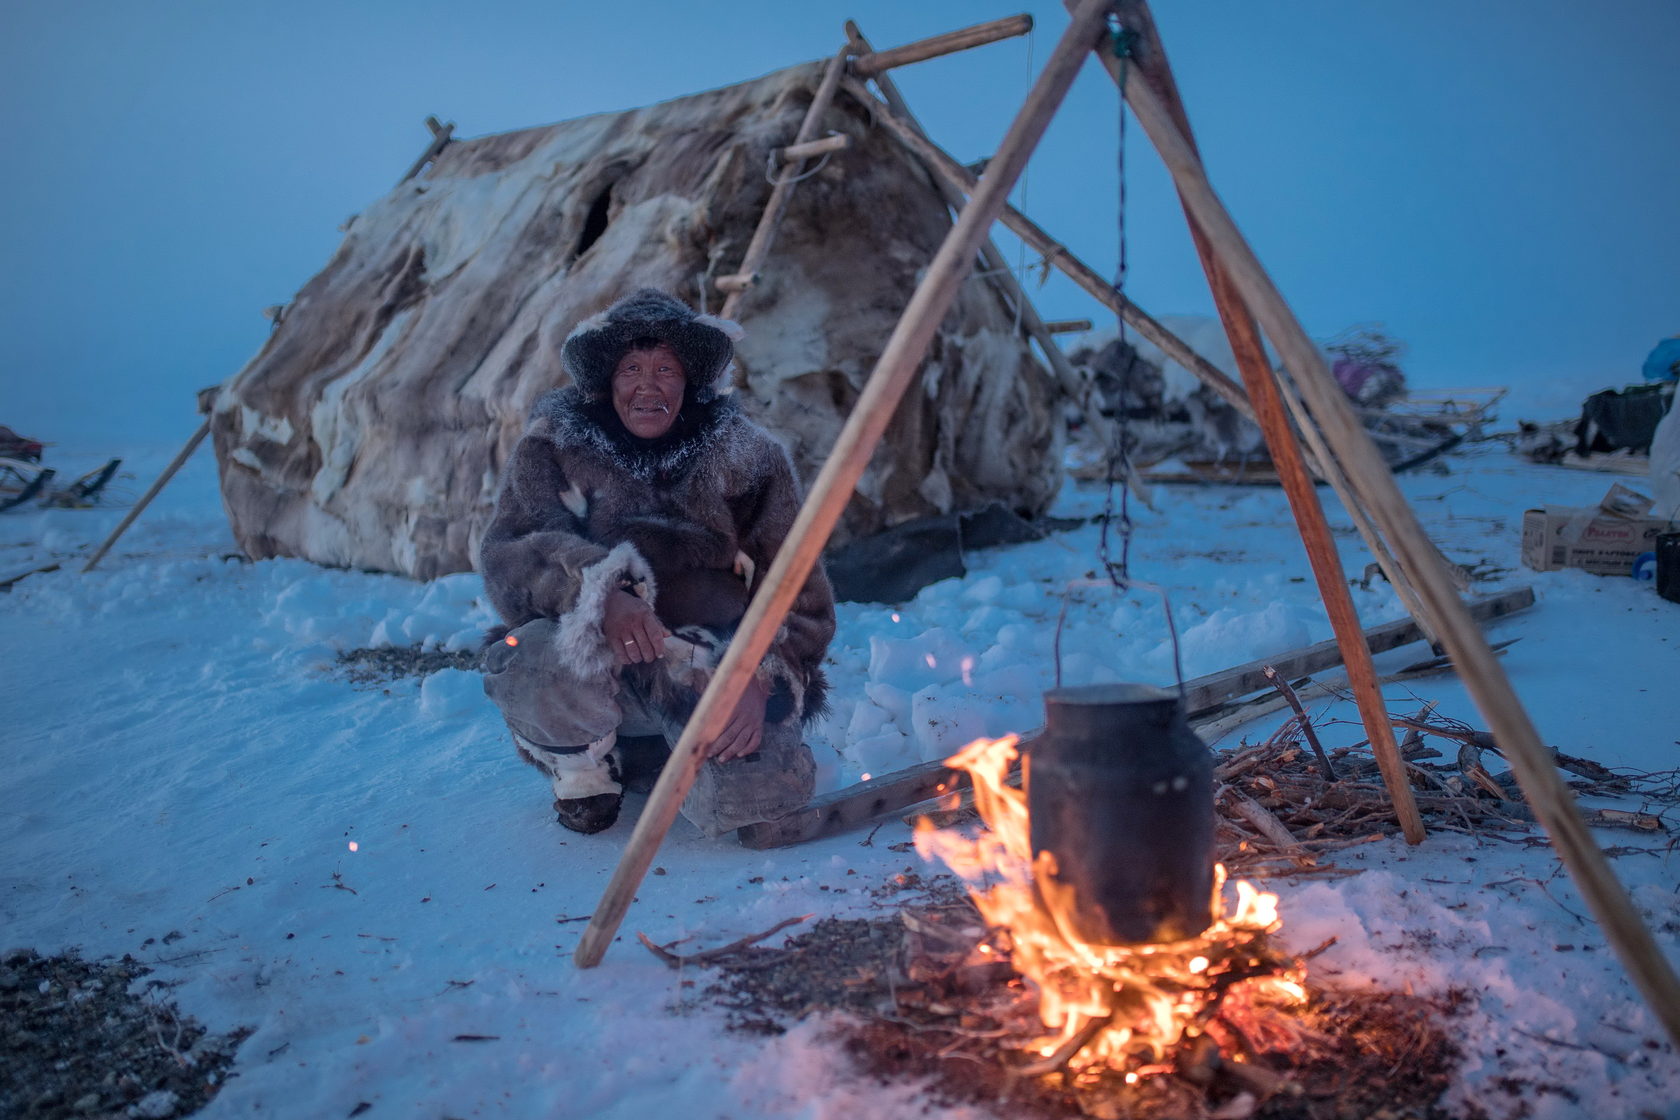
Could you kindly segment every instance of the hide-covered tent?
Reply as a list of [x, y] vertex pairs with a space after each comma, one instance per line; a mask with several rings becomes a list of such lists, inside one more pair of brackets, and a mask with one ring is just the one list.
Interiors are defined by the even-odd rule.
[[[264, 348], [214, 395], [211, 424], [225, 505], [238, 543], [253, 558], [286, 556], [428, 578], [469, 568], [495, 499], [499, 473], [537, 396], [564, 382], [557, 346], [576, 323], [641, 285], [660, 286], [702, 310], [719, 311], [717, 279], [737, 267], [770, 196], [778, 149], [793, 141], [824, 71], [820, 62], [653, 106], [439, 145], [426, 173], [412, 176], [349, 222], [340, 249], [283, 309]], [[737, 387], [747, 411], [783, 440], [807, 483], [820, 468], [919, 277], [953, 224], [946, 200], [925, 169], [844, 92], [821, 117], [822, 131], [845, 135], [848, 146], [805, 164], [758, 283], [741, 300]], [[919, 378], [853, 495], [839, 531], [845, 540], [919, 517], [977, 509], [998, 502], [1028, 517], [1043, 511], [1060, 481], [1059, 391], [1028, 345], [1003, 279], [976, 271], [941, 324]]]

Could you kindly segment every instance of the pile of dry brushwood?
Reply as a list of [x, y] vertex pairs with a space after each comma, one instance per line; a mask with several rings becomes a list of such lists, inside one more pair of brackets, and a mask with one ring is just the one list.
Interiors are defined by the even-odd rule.
[[[642, 940], [673, 968], [717, 967], [720, 976], [706, 993], [727, 1008], [734, 1028], [772, 1033], [815, 1012], [835, 1012], [831, 1034], [863, 1071], [889, 1080], [923, 1080], [937, 1099], [1005, 1106], [1014, 1116], [1168, 1116], [1182, 1118], [1337, 1117], [1386, 1111], [1394, 1117], [1427, 1117], [1447, 1086], [1458, 1055], [1446, 1023], [1463, 1001], [1455, 994], [1436, 1000], [1390, 992], [1340, 991], [1309, 983], [1304, 1006], [1270, 1006], [1237, 994], [1219, 1003], [1198, 1038], [1182, 1043], [1131, 1080], [1118, 1070], [1069, 1068], [1076, 1047], [1066, 1046], [1046, 1057], [1030, 1047], [1043, 1033], [1035, 996], [1013, 972], [1006, 932], [987, 928], [954, 879], [924, 880], [907, 870], [903, 886], [930, 889], [932, 900], [877, 919], [822, 919], [777, 949], [756, 945], [792, 922], [720, 949], [684, 956]], [[1328, 944], [1295, 959], [1259, 943], [1246, 947], [1282, 969], [1328, 949]]]
[[[1325, 860], [1327, 853], [1384, 837], [1394, 831], [1393, 807], [1374, 759], [1362, 744], [1325, 751], [1311, 722], [1296, 713], [1265, 741], [1243, 746], [1221, 757], [1215, 765], [1216, 804], [1219, 811], [1218, 856], [1233, 876], [1257, 878], [1283, 874], [1346, 874]], [[1432, 704], [1413, 717], [1392, 717], [1395, 726], [1407, 728], [1400, 747], [1420, 811], [1432, 829], [1478, 833], [1527, 832], [1536, 820], [1508, 771], [1495, 774], [1487, 768], [1487, 756], [1500, 753], [1489, 734], [1450, 720], [1431, 718]], [[1677, 804], [1677, 773], [1639, 774], [1618, 772], [1553, 749], [1554, 763], [1574, 777], [1570, 784], [1579, 795], [1606, 797], [1642, 796], [1646, 811], [1582, 807], [1588, 824], [1654, 834], [1667, 832], [1662, 813]], [[1431, 742], [1442, 742], [1452, 749], [1450, 758]]]

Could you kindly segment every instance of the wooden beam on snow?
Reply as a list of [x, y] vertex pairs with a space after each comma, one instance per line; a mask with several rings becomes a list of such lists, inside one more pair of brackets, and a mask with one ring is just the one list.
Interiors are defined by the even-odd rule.
[[949, 54], [1013, 37], [1025, 35], [1034, 28], [1031, 15], [1021, 14], [957, 30], [881, 51], [872, 51], [855, 58], [852, 68], [860, 77], [873, 77], [889, 69]]
[[[952, 770], [941, 760], [888, 773], [818, 797], [805, 809], [776, 821], [748, 826], [737, 832], [742, 846], [755, 849], [781, 847], [838, 833], [876, 818], [968, 787], [967, 772]], [[1185, 713], [1199, 735], [1205, 729], [1228, 730], [1223, 703], [1270, 687], [1263, 670], [1271, 666], [1286, 679], [1297, 679], [1343, 664], [1340, 645], [1333, 639], [1274, 657], [1264, 658], [1185, 682]], [[1523, 587], [1467, 603], [1471, 616], [1488, 622], [1531, 607], [1536, 601], [1531, 587]], [[1419, 641], [1425, 637], [1414, 620], [1404, 619], [1363, 630], [1368, 649], [1377, 654]], [[1023, 745], [1030, 743], [1041, 731], [1035, 730], [1023, 734]], [[1245, 721], [1264, 713], [1252, 709], [1244, 714]]]

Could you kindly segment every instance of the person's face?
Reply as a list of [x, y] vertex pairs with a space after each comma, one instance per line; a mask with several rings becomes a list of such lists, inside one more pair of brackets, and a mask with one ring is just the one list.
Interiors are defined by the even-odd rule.
[[613, 374], [611, 392], [614, 410], [626, 429], [634, 436], [644, 439], [656, 439], [667, 433], [675, 422], [683, 397], [686, 380], [685, 371], [678, 357], [669, 347], [662, 345], [653, 349], [628, 351], [619, 361]]

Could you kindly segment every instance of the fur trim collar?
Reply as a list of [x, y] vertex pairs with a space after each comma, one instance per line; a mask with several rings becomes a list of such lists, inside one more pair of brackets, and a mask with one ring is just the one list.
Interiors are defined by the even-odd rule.
[[741, 409], [732, 397], [715, 397], [705, 402], [686, 401], [669, 433], [655, 440], [642, 440], [627, 431], [613, 410], [610, 400], [591, 400], [576, 386], [551, 391], [537, 400], [532, 413], [549, 421], [560, 444], [585, 447], [629, 474], [644, 481], [671, 480], [686, 474], [726, 420], [738, 414]]

